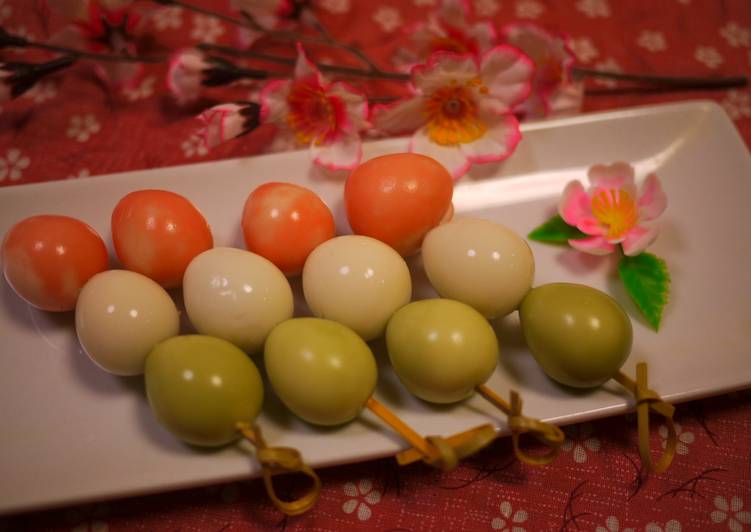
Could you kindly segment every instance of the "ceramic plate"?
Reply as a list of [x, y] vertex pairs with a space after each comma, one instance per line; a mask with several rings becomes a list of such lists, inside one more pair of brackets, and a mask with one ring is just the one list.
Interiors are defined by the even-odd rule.
[[[660, 237], [650, 250], [667, 260], [673, 277], [672, 294], [659, 334], [649, 330], [613, 276], [614, 262], [558, 247], [532, 244], [537, 263], [536, 284], [558, 281], [583, 282], [613, 294], [634, 319], [635, 347], [624, 369], [632, 373], [637, 360], [649, 362], [651, 386], [674, 403], [751, 386], [751, 240], [748, 235], [751, 224], [751, 157], [722, 108], [713, 103], [695, 102], [595, 114], [524, 125], [524, 139], [513, 156], [502, 165], [482, 165], [456, 186], [454, 201], [457, 214], [491, 218], [525, 234], [552, 214], [565, 182], [584, 178], [591, 163], [625, 160], [635, 165], [639, 179], [654, 171], [661, 177], [669, 199]], [[235, 446], [212, 452], [199, 452], [177, 441], [157, 423], [146, 401], [141, 378], [120, 378], [102, 372], [81, 352], [74, 333], [72, 313], [51, 314], [31, 309], [0, 281], [0, 514], [247, 478], [258, 471], [252, 456]], [[348, 232], [342, 204], [343, 176], [325, 176], [312, 169], [306, 151], [0, 189], [0, 236], [22, 217], [53, 212], [80, 218], [108, 236], [111, 210], [124, 194], [142, 188], [164, 188], [183, 194], [197, 204], [212, 225], [217, 245], [241, 246], [239, 220], [244, 200], [254, 187], [267, 180], [285, 180], [303, 184], [317, 191], [336, 214], [339, 232]], [[494, 323], [502, 345], [502, 361], [488, 384], [506, 396], [511, 386], [523, 393], [526, 414], [563, 424], [625, 412], [633, 405], [615, 384], [587, 393], [572, 394], [549, 381], [525, 349], [515, 315]], [[391, 455], [405, 444], [369, 413], [339, 430], [318, 430], [292, 418], [269, 393], [261, 422], [269, 442], [300, 448], [309, 463], [320, 467]], [[383, 361], [382, 347], [376, 345], [381, 372], [376, 396], [394, 409], [417, 430], [426, 434], [450, 434], [490, 420], [505, 432], [502, 416], [479, 398], [448, 408], [434, 408], [410, 397]], [[365, 157], [403, 150], [405, 139], [392, 139], [366, 144]], [[417, 261], [412, 261], [416, 299], [434, 296]], [[299, 281], [292, 281], [298, 297], [298, 313], [305, 313]]]

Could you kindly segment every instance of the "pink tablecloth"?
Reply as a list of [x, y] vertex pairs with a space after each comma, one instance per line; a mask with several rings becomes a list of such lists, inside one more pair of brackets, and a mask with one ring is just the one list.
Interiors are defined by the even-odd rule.
[[[320, 471], [324, 488], [318, 507], [301, 517], [285, 518], [268, 503], [259, 482], [252, 481], [1, 518], [0, 530], [225, 530], [285, 529], [336, 530], [589, 530], [606, 531], [751, 530], [751, 394], [743, 392], [681, 405], [677, 414], [679, 441], [677, 458], [668, 473], [645, 476], [640, 473], [634, 422], [621, 417], [570, 427], [561, 457], [550, 467], [527, 468], [514, 459], [508, 440], [499, 441], [451, 473], [443, 473], [419, 464], [400, 470], [391, 458]], [[252, 85], [212, 91], [193, 108], [178, 108], [164, 89], [164, 65], [150, 66], [138, 86], [119, 97], [105, 91], [88, 66], [83, 65], [70, 72], [45, 81], [16, 101], [3, 104], [0, 120], [0, 185], [5, 186], [257, 154], [266, 140], [262, 131], [207, 152], [196, 137], [194, 114], [212, 103], [249, 95]], [[500, 24], [521, 19], [569, 33], [580, 64], [592, 68], [672, 75], [737, 75], [751, 72], [751, 4], [746, 0], [632, 0], [473, 0], [476, 14]], [[340, 39], [363, 46], [387, 68], [394, 50], [405, 41], [399, 30], [403, 22], [422, 19], [438, 0], [385, 0], [377, 3], [353, 0], [314, 0], [315, 9], [324, 25]], [[747, 142], [751, 144], [751, 90], [741, 89], [715, 92], [625, 93], [589, 94], [585, 100], [585, 111], [695, 98], [711, 98], [721, 102]], [[231, 26], [173, 7], [154, 19], [155, 50], [201, 41], [232, 42], [236, 35]], [[9, 31], [44, 40], [62, 21], [47, 18], [41, 2], [29, 0], [0, 0], [0, 24]], [[370, 85], [370, 94], [394, 94], [394, 85]], [[653, 427], [653, 446], [664, 439], [664, 427]], [[330, 51], [319, 51], [318, 57], [344, 58]], [[3, 50], [6, 59], [19, 56]], [[592, 89], [609, 88], [593, 82]]]

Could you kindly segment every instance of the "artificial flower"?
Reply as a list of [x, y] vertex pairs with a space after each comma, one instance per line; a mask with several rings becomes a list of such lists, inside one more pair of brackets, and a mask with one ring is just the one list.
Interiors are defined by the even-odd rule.
[[470, 53], [478, 57], [489, 50], [498, 43], [498, 37], [492, 23], [486, 21], [471, 23], [467, 20], [471, 17], [471, 8], [465, 0], [443, 0], [439, 8], [430, 14], [426, 22], [420, 22], [407, 30], [413, 45], [409, 47], [400, 47], [394, 59], [395, 63], [403, 67], [410, 68], [422, 62], [435, 52], [440, 51], [446, 51], [458, 53]]
[[172, 94], [180, 104], [185, 104], [197, 100], [201, 93], [203, 88], [202, 82], [203, 78], [203, 72], [210, 67], [205, 55], [197, 49], [182, 49], [173, 54], [170, 60], [167, 73], [167, 86]]
[[[263, 30], [288, 29], [296, 19], [300, 17], [302, 11], [307, 4], [308, 0], [230, 0], [230, 7], [248, 16]], [[239, 46], [250, 47], [263, 33], [250, 28], [240, 28], [238, 35]]]
[[245, 134], [257, 128], [260, 124], [260, 105], [254, 102], [242, 101], [215, 106], [201, 113], [198, 118], [203, 124], [200, 134], [206, 147], [212, 148], [228, 140]]
[[501, 31], [501, 37], [503, 41], [519, 49], [535, 63], [535, 74], [532, 81], [532, 90], [528, 99], [521, 103], [515, 111], [524, 118], [540, 118], [548, 116], [561, 116], [578, 112], [581, 106], [583, 97], [583, 82], [574, 80], [572, 73], [575, 56], [569, 45], [567, 36], [552, 34], [538, 26], [530, 23], [516, 23], [505, 26]]
[[[156, 9], [143, 7], [140, 3], [126, 0], [59, 0], [49, 4], [70, 21], [64, 28], [50, 39], [51, 43], [73, 48], [86, 49], [94, 52], [138, 56], [138, 40], [143, 29], [146, 16]], [[125, 89], [137, 86], [144, 72], [143, 64], [136, 62], [99, 62], [94, 65], [95, 72], [103, 81], [117, 89]]]
[[517, 120], [510, 111], [528, 95], [534, 67], [529, 59], [513, 47], [502, 45], [489, 50], [480, 60], [470, 54], [456, 54], [448, 52], [435, 52], [425, 65], [420, 65], [412, 69], [413, 96], [391, 105], [376, 107], [374, 115], [375, 126], [389, 133], [414, 131], [409, 146], [410, 151], [431, 156], [445, 166], [456, 180], [465, 174], [473, 164], [504, 160], [513, 152], [521, 137]]
[[333, 170], [354, 168], [360, 161], [362, 152], [360, 134], [369, 126], [367, 97], [346, 83], [339, 82], [329, 83], [306, 57], [302, 48], [298, 43], [298, 56], [293, 79], [272, 81], [265, 86], [261, 93], [262, 112], [261, 117], [262, 122], [272, 124], [277, 128], [272, 149], [300, 147], [309, 146], [315, 163]]
[[203, 87], [212, 87], [226, 85], [243, 78], [264, 79], [268, 77], [268, 73], [264, 71], [242, 68], [220, 57], [207, 55], [196, 49], [183, 49], [177, 51], [170, 60], [167, 75], [167, 87], [181, 105], [195, 101], [201, 94]]
[[569, 244], [578, 250], [597, 255], [610, 254], [620, 244], [626, 256], [640, 255], [658, 236], [658, 230], [649, 223], [659, 217], [667, 206], [667, 198], [656, 175], [649, 174], [638, 193], [635, 183], [633, 166], [621, 162], [610, 165], [596, 165], [590, 168], [588, 174], [590, 187], [587, 192], [579, 181], [572, 181], [565, 187], [559, 206], [559, 214], [565, 222], [589, 236], [585, 238], [569, 240]]

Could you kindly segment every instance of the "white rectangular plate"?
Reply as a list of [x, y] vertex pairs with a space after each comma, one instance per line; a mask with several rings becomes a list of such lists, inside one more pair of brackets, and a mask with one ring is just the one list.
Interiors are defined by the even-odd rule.
[[[751, 386], [751, 157], [729, 119], [715, 103], [696, 102], [587, 115], [523, 126], [524, 139], [514, 155], [502, 165], [482, 165], [456, 186], [454, 200], [457, 214], [484, 217], [504, 223], [524, 235], [554, 212], [562, 187], [571, 179], [585, 179], [587, 166], [600, 162], [628, 161], [636, 165], [638, 178], [657, 171], [669, 196], [669, 207], [662, 219], [662, 234], [650, 250], [667, 260], [673, 278], [672, 295], [660, 333], [648, 329], [614, 277], [613, 259], [592, 257], [560, 247], [532, 244], [537, 264], [536, 285], [561, 280], [588, 284], [613, 294], [628, 310], [635, 325], [634, 349], [624, 369], [631, 373], [637, 360], [649, 361], [651, 386], [669, 400], [678, 402]], [[199, 452], [177, 441], [157, 423], [146, 401], [141, 378], [118, 378], [100, 370], [81, 352], [74, 333], [72, 313], [57, 315], [33, 310], [16, 297], [4, 281], [0, 284], [0, 513], [172, 489], [249, 477], [258, 471], [252, 456], [234, 446], [213, 452]], [[243, 202], [252, 189], [266, 180], [289, 180], [315, 189], [336, 214], [339, 232], [349, 232], [343, 212], [341, 177], [326, 177], [311, 168], [308, 152], [296, 152], [0, 189], [0, 236], [19, 220], [33, 214], [56, 213], [79, 217], [108, 239], [111, 209], [124, 194], [142, 188], [164, 188], [183, 194], [195, 202], [213, 226], [216, 245], [241, 245], [239, 222]], [[563, 424], [625, 412], [632, 403], [615, 385], [587, 393], [571, 394], [548, 380], [525, 349], [514, 315], [495, 324], [502, 347], [501, 363], [488, 384], [506, 396], [511, 386], [522, 392], [526, 414]], [[366, 411], [359, 420], [337, 430], [316, 430], [285, 413], [267, 390], [266, 412], [260, 420], [269, 442], [299, 448], [312, 466], [325, 466], [386, 456], [404, 447], [404, 443]], [[506, 431], [501, 416], [479, 397], [449, 408], [434, 408], [410, 397], [383, 361], [382, 348], [376, 345], [381, 373], [376, 396], [394, 408], [415, 429], [426, 434], [450, 434], [490, 420]], [[367, 143], [365, 157], [403, 150], [404, 138]], [[415, 298], [435, 296], [415, 262]], [[299, 280], [292, 283], [302, 309]]]

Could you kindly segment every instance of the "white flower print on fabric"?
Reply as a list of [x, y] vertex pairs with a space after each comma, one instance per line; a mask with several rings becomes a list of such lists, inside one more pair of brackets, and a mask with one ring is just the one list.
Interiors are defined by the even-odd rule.
[[733, 21], [730, 21], [719, 30], [720, 34], [728, 43], [731, 47], [747, 47], [751, 46], [751, 31], [747, 28], [742, 27], [737, 23]]
[[729, 530], [733, 532], [741, 532], [744, 528], [744, 524], [751, 524], [751, 512], [743, 510], [744, 502], [739, 496], [733, 496], [729, 502], [724, 496], [718, 495], [714, 499], [715, 510], [711, 512], [710, 517], [713, 522], [718, 524], [727, 521]]
[[515, 10], [516, 16], [519, 18], [536, 19], [541, 15], [545, 8], [541, 3], [535, 0], [520, 0], [516, 3]]
[[596, 452], [600, 451], [601, 443], [598, 437], [591, 436], [595, 429], [591, 423], [582, 423], [584, 424], [574, 426], [565, 430], [567, 436], [560, 448], [567, 453], [573, 450], [573, 458], [576, 463], [584, 463], [587, 459], [587, 451]]
[[637, 39], [637, 44], [643, 48], [651, 52], [656, 52], [663, 51], [668, 47], [663, 33], [658, 31], [643, 30], [639, 35]]
[[501, 515], [502, 516], [493, 518], [491, 522], [491, 527], [495, 530], [501, 530], [501, 532], [526, 532], [525, 528], [516, 525], [526, 522], [528, 518], [528, 513], [524, 510], [518, 510], [514, 513], [511, 503], [508, 501], [503, 501], [499, 507]]
[[570, 46], [579, 61], [587, 63], [598, 56], [599, 52], [590, 39], [585, 37], [570, 40]]
[[321, 0], [318, 4], [321, 8], [333, 14], [342, 14], [348, 12], [350, 9], [350, 0]]
[[[608, 58], [595, 64], [595, 69], [600, 70], [614, 72], [622, 72], [622, 69], [618, 63], [612, 58]], [[608, 87], [612, 87], [616, 86], [617, 82], [612, 79], [599, 78], [595, 78], [594, 81], [596, 83]]]
[[611, 11], [607, 0], [579, 0], [576, 4], [576, 8], [590, 18], [606, 18], [611, 16]]
[[198, 134], [194, 133], [187, 139], [181, 143], [181, 148], [186, 158], [190, 158], [194, 156], [203, 156], [208, 153], [208, 149], [202, 137]]
[[730, 117], [735, 120], [742, 118], [746, 118], [751, 117], [751, 93], [734, 90], [731, 90], [727, 92], [727, 97], [723, 100], [722, 105]]
[[0, 0], [0, 22], [1, 22], [8, 18], [12, 13], [12, 7], [8, 5], [6, 5], [5, 0]]
[[665, 523], [664, 527], [655, 522], [651, 522], [647, 524], [645, 528], [645, 532], [681, 532], [682, 530], [681, 524], [675, 519], [671, 519]]
[[26, 92], [23, 96], [31, 99], [36, 103], [41, 103], [51, 99], [58, 95], [57, 84], [53, 81], [47, 80], [43, 80], [34, 85], [31, 89]]
[[90, 171], [87, 167], [83, 169], [79, 170], [78, 173], [69, 175], [66, 179], [73, 179], [86, 178], [90, 177]]
[[182, 26], [182, 19], [183, 9], [178, 6], [166, 6], [158, 9], [153, 15], [153, 21], [154, 25], [157, 30], [177, 29]]
[[190, 35], [192, 39], [200, 40], [207, 43], [214, 43], [218, 37], [224, 34], [225, 28], [219, 20], [208, 15], [196, 14], [193, 18], [193, 27]]
[[476, 14], [479, 17], [490, 17], [496, 14], [500, 7], [498, 0], [474, 0], [473, 6]]
[[384, 32], [392, 32], [402, 25], [402, 21], [400, 13], [396, 8], [390, 7], [381, 7], [373, 14], [373, 19], [381, 28]]
[[96, 118], [93, 114], [89, 114], [85, 115], [75, 115], [71, 117], [68, 128], [66, 132], [66, 136], [74, 139], [81, 143], [88, 141], [90, 137], [100, 131], [101, 127]]
[[7, 179], [11, 181], [16, 181], [21, 178], [25, 169], [29, 167], [30, 161], [29, 157], [23, 155], [19, 149], [15, 148], [11, 148], [6, 153], [5, 157], [0, 157], [0, 181]]
[[345, 501], [342, 506], [342, 510], [347, 514], [356, 513], [358, 520], [363, 521], [367, 521], [372, 515], [371, 507], [380, 502], [381, 498], [381, 492], [373, 487], [371, 479], [361, 479], [356, 486], [353, 482], [347, 482], [344, 486], [344, 493], [351, 498]]
[[138, 86], [124, 89], [123, 92], [130, 101], [135, 101], [147, 98], [153, 95], [154, 91], [154, 85], [156, 80], [155, 76], [150, 76], [145, 78], [144, 78]]
[[606, 520], [605, 526], [597, 526], [594, 532], [635, 532], [634, 528], [630, 527], [622, 529], [620, 527], [620, 523], [618, 518], [614, 516], [609, 516]]
[[[695, 441], [695, 437], [693, 433], [689, 431], [684, 431], [679, 423], [674, 423], [675, 429], [678, 439], [676, 446], [676, 453], [680, 455], [685, 455], [689, 453], [688, 445]], [[658, 430], [658, 432], [661, 438], [661, 445], [664, 450], [667, 444], [668, 432], [667, 426], [661, 425]]]
[[722, 56], [716, 48], [709, 46], [698, 46], [695, 51], [694, 58], [708, 67], [715, 70], [724, 60]]

